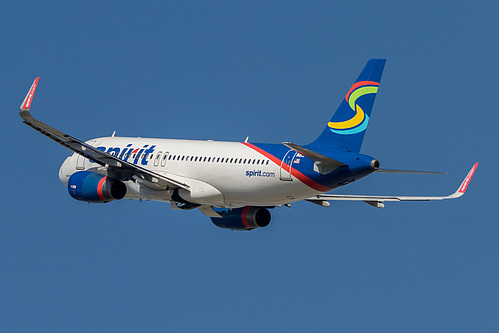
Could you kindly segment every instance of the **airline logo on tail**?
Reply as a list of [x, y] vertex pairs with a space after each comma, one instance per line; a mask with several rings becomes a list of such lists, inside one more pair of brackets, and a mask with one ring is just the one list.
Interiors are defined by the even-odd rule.
[[333, 133], [347, 135], [359, 133], [366, 129], [369, 121], [369, 117], [356, 102], [359, 97], [369, 94], [376, 94], [378, 90], [379, 84], [378, 82], [370, 81], [361, 81], [355, 83], [350, 89], [345, 97], [345, 99], [348, 103], [350, 107], [355, 113], [353, 117], [345, 121], [339, 122], [329, 122], [328, 126]]

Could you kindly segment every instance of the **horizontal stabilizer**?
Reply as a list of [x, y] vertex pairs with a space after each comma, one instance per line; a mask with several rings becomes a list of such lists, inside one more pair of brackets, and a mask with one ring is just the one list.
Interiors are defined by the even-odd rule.
[[284, 145], [311, 159], [315, 161], [314, 166], [315, 164], [314, 170], [322, 174], [327, 174], [342, 166], [347, 166], [343, 163], [321, 154], [315, 152], [311, 150], [295, 144], [288, 142], [283, 142]]
[[448, 173], [445, 173], [440, 172], [420, 171], [404, 170], [388, 169], [379, 169], [375, 171], [378, 173], [388, 173], [407, 174], [425, 174], [444, 175]]
[[450, 195], [446, 196], [382, 196], [360, 195], [325, 194], [313, 196], [305, 199], [309, 201], [331, 201], [335, 200], [340, 201], [363, 201], [373, 206], [382, 208], [384, 206], [383, 202], [388, 201], [422, 201], [441, 200], [458, 198], [465, 193], [471, 179], [478, 166], [478, 162], [476, 162], [465, 178], [457, 190], [457, 191]]

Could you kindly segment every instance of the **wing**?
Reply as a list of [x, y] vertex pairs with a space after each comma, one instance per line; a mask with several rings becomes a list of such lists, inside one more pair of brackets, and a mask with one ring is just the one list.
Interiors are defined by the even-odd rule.
[[474, 165], [465, 178], [457, 190], [457, 191], [450, 195], [446, 196], [380, 196], [358, 195], [325, 194], [315, 196], [305, 199], [306, 200], [324, 206], [329, 206], [328, 201], [336, 200], [347, 201], [363, 201], [375, 207], [384, 208], [384, 201], [422, 201], [441, 200], [458, 198], [464, 194], [478, 165], [477, 161]]
[[190, 189], [187, 184], [151, 171], [113, 156], [60, 131], [55, 129], [44, 123], [32, 117], [29, 111], [39, 79], [38, 76], [33, 83], [20, 108], [19, 114], [23, 119], [25, 124], [67, 148], [93, 161], [102, 166], [108, 167], [108, 174], [114, 178], [126, 181], [135, 177], [147, 182], [151, 187], [160, 189], [173, 188], [179, 188]]

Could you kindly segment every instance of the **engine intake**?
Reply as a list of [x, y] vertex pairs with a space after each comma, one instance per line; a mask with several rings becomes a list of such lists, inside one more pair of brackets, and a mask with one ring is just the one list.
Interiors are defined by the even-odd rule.
[[217, 226], [223, 228], [235, 230], [250, 230], [262, 227], [267, 227], [271, 220], [271, 214], [266, 208], [256, 207], [247, 206], [242, 208], [234, 209], [227, 211], [222, 218], [211, 218], [212, 222]]
[[75, 199], [88, 202], [102, 203], [122, 199], [127, 194], [127, 187], [123, 182], [100, 174], [88, 171], [80, 171], [71, 175], [68, 182], [68, 193]]

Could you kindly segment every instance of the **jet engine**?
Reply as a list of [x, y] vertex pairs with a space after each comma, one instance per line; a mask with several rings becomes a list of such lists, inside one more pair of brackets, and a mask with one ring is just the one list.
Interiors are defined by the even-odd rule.
[[88, 202], [101, 203], [122, 199], [127, 194], [127, 187], [123, 182], [94, 172], [86, 171], [80, 171], [71, 175], [68, 182], [68, 192], [75, 199]]
[[250, 230], [262, 227], [266, 227], [270, 222], [271, 218], [271, 214], [267, 209], [260, 207], [255, 207], [247, 206], [242, 208], [234, 209], [226, 211], [222, 218], [218, 218], [212, 217], [211, 219], [214, 224], [219, 227], [228, 229], [237, 230]]

